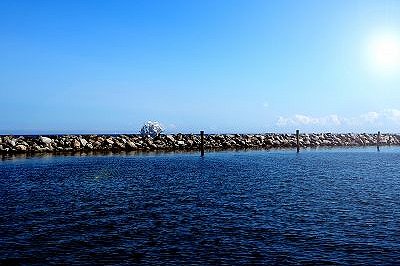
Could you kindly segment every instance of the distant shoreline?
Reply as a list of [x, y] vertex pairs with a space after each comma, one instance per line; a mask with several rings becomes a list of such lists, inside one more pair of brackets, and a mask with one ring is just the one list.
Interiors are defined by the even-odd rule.
[[[141, 152], [152, 151], [197, 151], [201, 149], [201, 137], [197, 134], [162, 134], [154, 138], [146, 137], [136, 134], [119, 135], [58, 135], [28, 136], [0, 136], [0, 154], [13, 154], [24, 153], [28, 154], [43, 153], [84, 152], [124, 152], [137, 151]], [[267, 134], [208, 134], [204, 135], [204, 150], [211, 150], [254, 149], [264, 149], [297, 148], [297, 139], [295, 134], [285, 134], [269, 133]], [[349, 133], [345, 134], [327, 133], [299, 134], [299, 147], [303, 148], [314, 147], [347, 147], [378, 146], [378, 135], [365, 133], [359, 134]], [[400, 145], [400, 134], [381, 134], [379, 140], [379, 145]]]

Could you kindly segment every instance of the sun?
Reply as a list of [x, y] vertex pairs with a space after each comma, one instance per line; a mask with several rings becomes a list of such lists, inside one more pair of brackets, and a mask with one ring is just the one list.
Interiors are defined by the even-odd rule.
[[376, 70], [384, 73], [397, 72], [400, 68], [400, 40], [396, 35], [392, 34], [384, 34], [371, 38], [368, 45], [368, 50], [369, 60], [372, 67]]

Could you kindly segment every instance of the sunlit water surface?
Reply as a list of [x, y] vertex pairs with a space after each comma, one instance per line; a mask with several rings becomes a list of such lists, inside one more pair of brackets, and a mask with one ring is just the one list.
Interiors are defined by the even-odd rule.
[[45, 158], [3, 159], [0, 164], [0, 264], [66, 264], [71, 265], [100, 264], [115, 264], [128, 265], [133, 263], [173, 265], [179, 264], [224, 265], [263, 264], [329, 264], [387, 265], [400, 263], [400, 148], [385, 147], [379, 152], [372, 148], [360, 149], [329, 149], [296, 153], [292, 150], [284, 151], [252, 151], [207, 153], [203, 159], [197, 153], [175, 154], [86, 156], [56, 156]]

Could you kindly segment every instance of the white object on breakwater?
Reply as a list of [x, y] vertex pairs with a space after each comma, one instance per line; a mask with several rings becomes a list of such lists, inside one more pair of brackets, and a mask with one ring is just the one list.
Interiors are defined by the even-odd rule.
[[145, 137], [145, 136], [149, 136], [153, 138], [156, 137], [161, 134], [161, 133], [164, 130], [162, 126], [159, 122], [155, 121], [147, 121], [143, 126], [140, 131], [141, 135]]

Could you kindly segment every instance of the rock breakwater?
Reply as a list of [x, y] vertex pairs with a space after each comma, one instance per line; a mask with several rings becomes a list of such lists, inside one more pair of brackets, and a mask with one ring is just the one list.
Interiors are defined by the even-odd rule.
[[[140, 136], [136, 135], [74, 135], [52, 136], [0, 136], [0, 153], [5, 154], [23, 153], [68, 152], [91, 151], [111, 151], [115, 152], [122, 151], [162, 151], [185, 150], [198, 150], [200, 147], [200, 136], [195, 134], [187, 134], [161, 135], [154, 138]], [[207, 134], [204, 140], [204, 148], [210, 150], [237, 149], [260, 149], [283, 148], [296, 148], [296, 134]], [[377, 145], [378, 138], [377, 134], [341, 134], [323, 133], [317, 134], [300, 134], [299, 139], [300, 146], [304, 148], [309, 147], [359, 146], [370, 146]], [[381, 134], [380, 139], [380, 145], [400, 145], [400, 135], [394, 134]]]

